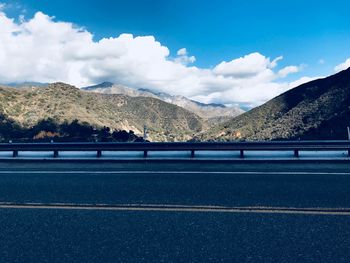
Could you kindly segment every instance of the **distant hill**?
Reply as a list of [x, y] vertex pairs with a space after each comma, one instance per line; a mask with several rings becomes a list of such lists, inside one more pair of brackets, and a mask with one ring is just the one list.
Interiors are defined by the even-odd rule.
[[203, 140], [252, 140], [301, 139], [347, 139], [347, 132], [346, 127], [350, 125], [350, 68], [332, 76], [322, 79], [315, 80], [297, 87], [269, 101], [261, 106], [254, 109], [231, 120], [216, 126], [198, 137]]
[[155, 141], [181, 141], [191, 139], [194, 133], [197, 133], [203, 129], [203, 120], [195, 114], [175, 105], [167, 103], [158, 99], [147, 97], [132, 97], [124, 95], [106, 94], [100, 94], [83, 91], [72, 86], [62, 83], [55, 83], [44, 87], [16, 88], [0, 87], [0, 114], [24, 127], [30, 127], [35, 125], [42, 120], [50, 118], [59, 123], [67, 122], [69, 123], [76, 119], [82, 123], [86, 123], [95, 127], [102, 127], [106, 126], [112, 129], [119, 130], [133, 131], [138, 135], [142, 134], [144, 125], [148, 127], [149, 139]]
[[206, 104], [191, 100], [183, 96], [174, 96], [166, 93], [160, 92], [156, 92], [149, 89], [135, 89], [121, 85], [115, 84], [109, 82], [105, 82], [100, 84], [83, 88], [82, 89], [87, 91], [106, 94], [121, 94], [130, 96], [135, 97], [147, 97], [156, 98], [169, 103], [179, 106], [188, 110], [194, 113], [207, 121], [212, 124], [216, 124], [222, 122], [231, 118], [239, 115], [243, 113], [244, 111], [238, 107], [227, 107], [221, 104]]

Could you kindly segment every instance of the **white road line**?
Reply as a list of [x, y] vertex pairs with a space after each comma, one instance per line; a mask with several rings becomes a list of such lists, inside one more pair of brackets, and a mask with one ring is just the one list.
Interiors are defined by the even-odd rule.
[[80, 170], [74, 171], [75, 170], [69, 171], [45, 171], [41, 170], [35, 171], [27, 171], [29, 170], [21, 171], [16, 171], [6, 170], [8, 171], [2, 170], [4, 171], [0, 171], [0, 174], [230, 174], [234, 175], [245, 174], [250, 175], [255, 174], [259, 175], [260, 174], [283, 175], [350, 175], [350, 172], [306, 172], [301, 171], [295, 172], [287, 172], [265, 171], [221, 171], [223, 172], [217, 171], [128, 171], [119, 171], [121, 170], [115, 171], [84, 171]]
[[117, 206], [95, 205], [85, 205], [63, 204], [10, 204], [2, 203], [0, 205], [0, 209], [44, 209], [76, 210], [105, 211], [130, 211], [153, 212], [173, 212], [218, 213], [247, 213], [270, 214], [289, 214], [312, 215], [327, 215], [350, 216], [350, 209], [334, 209], [326, 208], [322, 209], [308, 208], [299, 208], [261, 207], [226, 207], [204, 206], [190, 206], [168, 205], [121, 205]]

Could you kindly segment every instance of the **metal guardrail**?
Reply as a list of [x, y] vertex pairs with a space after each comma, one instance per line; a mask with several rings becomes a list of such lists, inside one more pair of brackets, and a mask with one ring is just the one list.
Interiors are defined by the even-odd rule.
[[195, 151], [239, 151], [242, 159], [245, 151], [293, 151], [295, 157], [299, 157], [299, 151], [322, 151], [347, 150], [350, 157], [350, 140], [343, 140], [341, 141], [275, 141], [253, 142], [201, 142], [195, 143], [181, 142], [163, 143], [159, 142], [139, 143], [120, 143], [104, 142], [96, 143], [43, 143], [0, 143], [0, 151], [13, 151], [13, 157], [17, 157], [19, 151], [53, 151], [53, 156], [58, 158], [59, 152], [74, 151], [96, 151], [97, 157], [101, 157], [103, 151], [143, 151], [145, 158], [149, 151], [191, 151], [191, 158], [195, 157]]

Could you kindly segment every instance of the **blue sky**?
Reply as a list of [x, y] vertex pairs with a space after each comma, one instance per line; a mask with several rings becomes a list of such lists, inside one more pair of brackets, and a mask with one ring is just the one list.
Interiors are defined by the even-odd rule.
[[[166, 1], [162, 0], [65, 0], [56, 1], [48, 0], [28, 0], [26, 1], [16, 1], [21, 8], [27, 10], [26, 15], [30, 16], [39, 10], [51, 16], [55, 16], [58, 20], [69, 21], [85, 27], [94, 34], [96, 39], [108, 36], [116, 36], [122, 33], [131, 33], [135, 35], [153, 35], [172, 50], [177, 50], [185, 46], [191, 53], [196, 55], [198, 66], [211, 66], [230, 57], [237, 57], [256, 51], [271, 57], [284, 56], [286, 63], [293, 64], [306, 63], [309, 67], [308, 72], [321, 75], [331, 73], [334, 66], [350, 56], [350, 1], [316, 1], [294, 0], [283, 1], [273, 0], [269, 1], [249, 0], [234, 1], [226, 0], [207, 1], [191, 0]], [[326, 63], [319, 65], [321, 59]], [[6, 3], [15, 1], [2, 1]]]
[[136, 36], [152, 36], [164, 46], [170, 50], [170, 57], [175, 57], [177, 50], [185, 47], [189, 55], [195, 56], [196, 60], [193, 65], [200, 68], [213, 68], [223, 61], [230, 61], [252, 53], [257, 52], [272, 60], [282, 55], [284, 59], [279, 61], [277, 70], [292, 64], [301, 68], [297, 72], [275, 82], [293, 81], [304, 76], [313, 77], [333, 74], [335, 66], [343, 62], [350, 57], [350, 2], [338, 0], [328, 1], [301, 0], [271, 1], [244, 0], [238, 1], [218, 0], [214, 1], [184, 0], [169, 1], [155, 0], [83, 0], [62, 0], [58, 1], [46, 0], [0, 1], [6, 4], [5, 12], [8, 17], [16, 18], [20, 15], [24, 15], [25, 19], [31, 19], [36, 12], [40, 11], [58, 21], [70, 22], [92, 33], [95, 41], [108, 37], [117, 37], [123, 33], [130, 33]]

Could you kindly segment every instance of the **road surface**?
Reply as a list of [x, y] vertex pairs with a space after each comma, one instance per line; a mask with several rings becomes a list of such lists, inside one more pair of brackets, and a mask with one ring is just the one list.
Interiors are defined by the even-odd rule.
[[127, 161], [121, 162], [95, 161], [4, 161], [0, 163], [0, 262], [350, 262], [350, 170], [348, 161], [291, 162], [263, 161], [238, 162], [182, 161]]

